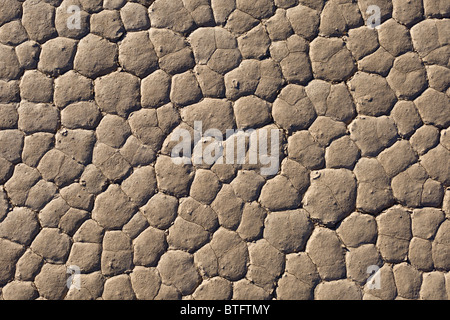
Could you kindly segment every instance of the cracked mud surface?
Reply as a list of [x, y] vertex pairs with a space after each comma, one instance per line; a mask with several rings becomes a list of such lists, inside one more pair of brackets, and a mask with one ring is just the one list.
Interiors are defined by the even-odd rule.
[[[445, 0], [139, 0], [130, 3], [124, 0], [0, 0], [0, 299], [440, 299], [450, 299], [450, 101], [450, 3]], [[177, 128], [191, 129], [198, 119], [209, 129], [268, 128], [281, 130], [280, 172], [272, 176], [262, 176], [256, 165], [175, 165], [171, 159], [171, 134]], [[375, 30], [365, 26], [368, 5], [380, 6], [382, 24]], [[66, 286], [68, 265], [80, 267], [80, 288]], [[80, 6], [80, 29], [68, 29], [69, 6]], [[371, 289], [367, 284], [369, 266], [379, 266], [380, 289]]]

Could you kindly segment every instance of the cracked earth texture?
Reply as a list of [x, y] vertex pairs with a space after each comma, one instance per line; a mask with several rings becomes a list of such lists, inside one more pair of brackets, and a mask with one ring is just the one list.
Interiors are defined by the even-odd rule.
[[[0, 0], [0, 299], [450, 299], [450, 101], [450, 1], [441, 0], [138, 0], [131, 2], [122, 0]], [[282, 134], [280, 170], [275, 176], [261, 176], [259, 170], [243, 165], [173, 165], [170, 156], [170, 135], [175, 128], [191, 128], [194, 120], [202, 120], [215, 128], [278, 128]], [[381, 10], [381, 25], [376, 30], [366, 27], [368, 5], [377, 5]], [[80, 267], [80, 286], [67, 289], [68, 265]], [[367, 267], [379, 266], [379, 289], [367, 286]], [[70, 5], [80, 7], [80, 29], [69, 29]]]

